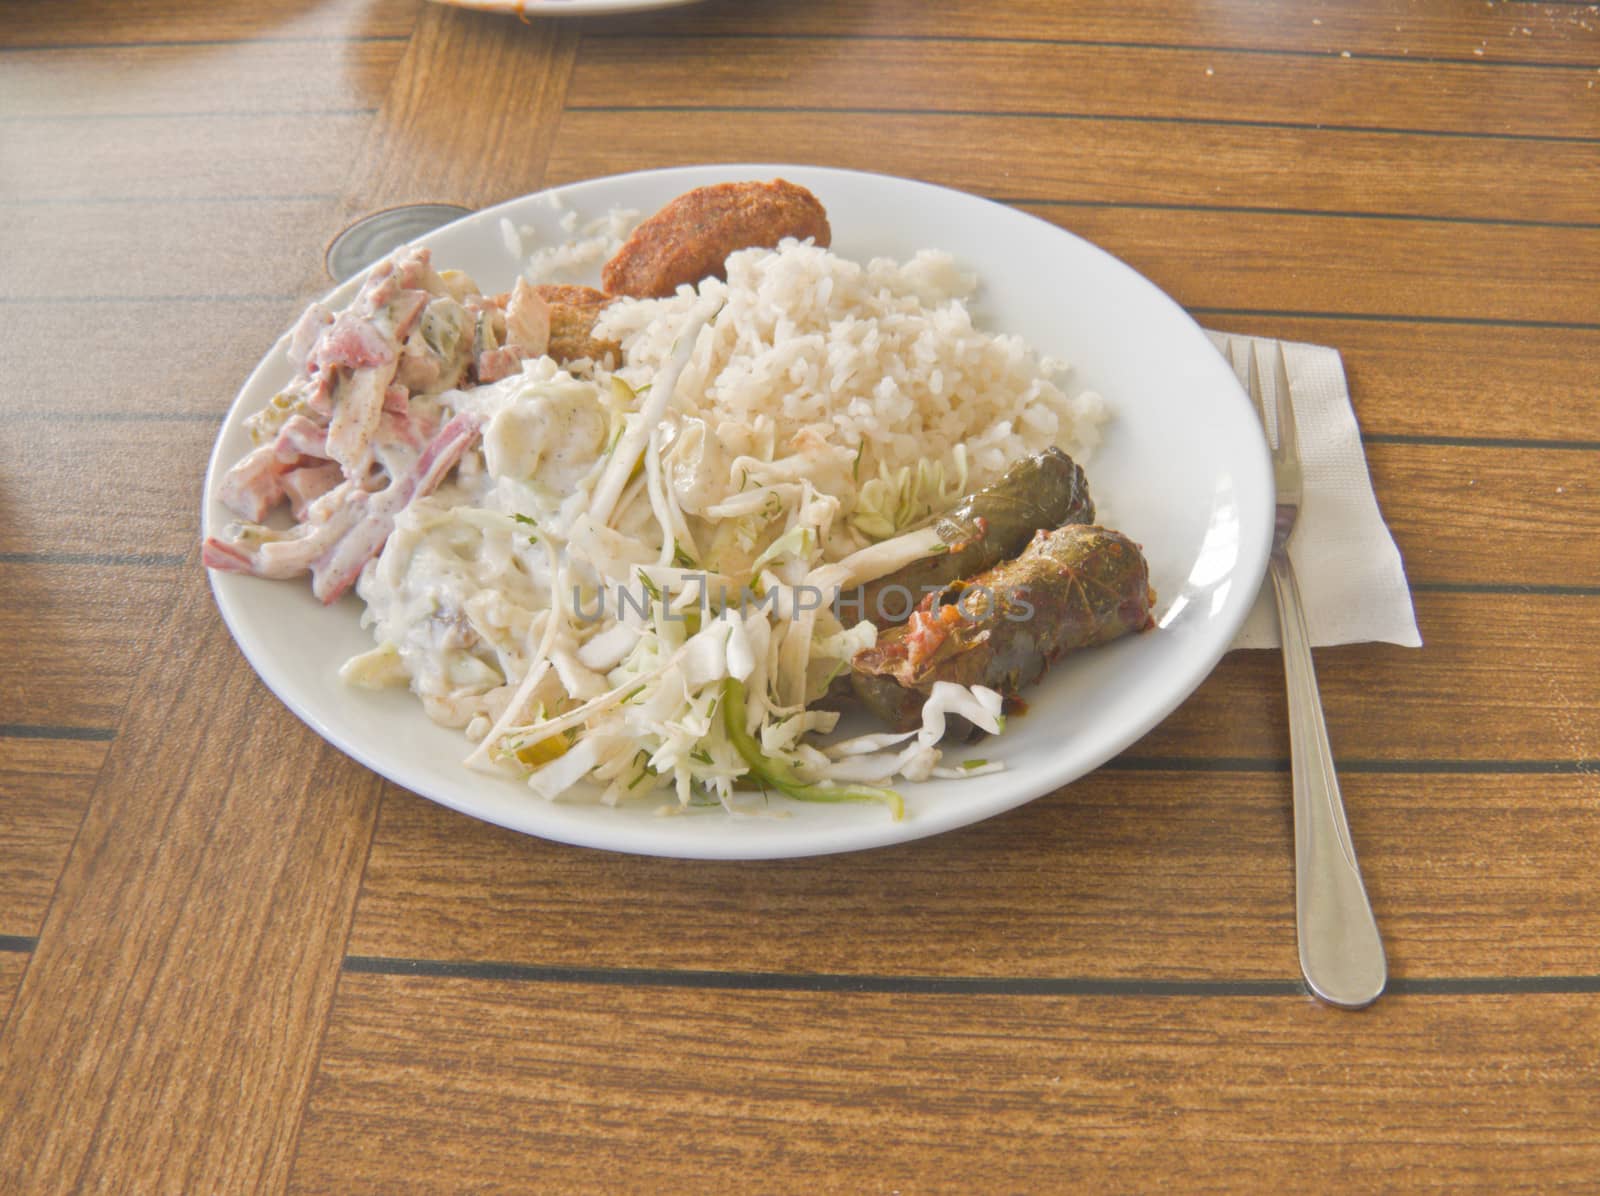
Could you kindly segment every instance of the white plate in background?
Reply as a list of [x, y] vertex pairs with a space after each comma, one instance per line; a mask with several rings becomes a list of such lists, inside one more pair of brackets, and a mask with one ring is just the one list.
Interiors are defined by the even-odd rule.
[[700, 0], [435, 0], [435, 2], [484, 11], [506, 12], [526, 18], [553, 16], [575, 16], [633, 12], [688, 5]]

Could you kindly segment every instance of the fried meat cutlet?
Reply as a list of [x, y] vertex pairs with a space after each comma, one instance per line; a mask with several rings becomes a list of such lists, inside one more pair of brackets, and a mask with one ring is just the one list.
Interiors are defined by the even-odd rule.
[[566, 363], [585, 357], [601, 362], [609, 354], [614, 362], [621, 361], [621, 347], [616, 341], [596, 339], [592, 332], [601, 311], [615, 297], [594, 288], [580, 285], [542, 284], [531, 289], [547, 303], [550, 316], [550, 335], [546, 353], [559, 362]]
[[771, 182], [726, 183], [696, 189], [674, 199], [640, 225], [602, 271], [603, 286], [610, 294], [644, 298], [671, 296], [680, 284], [696, 284], [706, 277], [723, 277], [726, 256], [740, 249], [756, 247], [772, 248], [785, 238], [810, 239], [823, 248], [830, 244], [831, 234], [825, 210], [815, 196], [803, 187], [778, 179]]

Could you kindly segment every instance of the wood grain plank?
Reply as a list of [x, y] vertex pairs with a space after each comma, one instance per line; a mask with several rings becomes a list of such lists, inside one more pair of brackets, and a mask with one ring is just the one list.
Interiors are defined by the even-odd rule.
[[[1094, 0], [1063, 7], [1052, 0], [1009, 0], [1004, 6], [973, 6], [954, 0], [819, 0], [799, 6], [784, 0], [711, 0], [685, 9], [630, 15], [622, 32], [868, 37], [1042, 38], [1103, 43], [1200, 46], [1226, 50], [1288, 50], [1337, 56], [1344, 52], [1416, 58], [1442, 57], [1483, 64], [1545, 62], [1592, 66], [1598, 20], [1587, 5], [1504, 2], [1488, 5], [1414, 5], [1402, 0], [1367, 0], [1350, 4], [1283, 4], [1264, 9], [1248, 0], [1214, 0], [1186, 5], [1176, 17], [1168, 0]], [[422, 3], [411, 0], [376, 5], [360, 0], [269, 7], [239, 3], [211, 4], [199, 12], [183, 0], [96, 0], [54, 12], [46, 6], [16, 5], [7, 41], [17, 46], [206, 40], [396, 36], [409, 34]], [[577, 22], [588, 36], [617, 32], [617, 22], [601, 18]]]
[[1600, 548], [1593, 534], [1600, 476], [1592, 450], [1549, 451], [1380, 443], [1369, 446], [1368, 459], [1376, 491], [1414, 584], [1586, 586], [1600, 588]]
[[96, 555], [110, 551], [182, 557], [199, 538], [201, 481], [217, 426], [209, 421], [115, 421], [57, 422], [34, 420], [17, 422], [0, 446], [0, 476], [29, 478], [28, 500], [4, 504], [9, 516], [0, 527], [0, 553]]
[[[336, 233], [336, 203], [331, 197], [236, 202], [206, 201], [183, 205], [181, 211], [156, 200], [117, 205], [70, 203], [13, 208], [12, 220], [0, 226], [0, 251], [8, 260], [0, 301], [11, 303], [62, 299], [194, 296], [237, 296], [275, 298], [298, 293], [305, 287], [307, 253], [284, 253], [281, 247]], [[139, 246], [138, 255], [129, 257], [128, 246]]]
[[1199, 317], [1208, 327], [1339, 347], [1363, 432], [1381, 435], [1470, 437], [1594, 443], [1596, 436], [1595, 411], [1600, 403], [1600, 331], [1506, 326], [1488, 327], [1408, 322], [1206, 312]]
[[1600, 163], [1592, 144], [1432, 137], [1370, 132], [1108, 120], [877, 113], [581, 110], [566, 113], [550, 160], [552, 184], [616, 172], [697, 162], [797, 161], [904, 175], [1009, 199], [1193, 205], [1493, 219], [1507, 215], [1507, 179], [1518, 179], [1517, 212], [1553, 221], [1594, 222]]
[[196, 6], [184, 0], [82, 0], [67, 6], [15, 4], [8, 9], [7, 46], [20, 47], [210, 42], [232, 40], [295, 40], [375, 38], [403, 38], [410, 33], [422, 0], [401, 0], [373, 5], [366, 0], [293, 0], [289, 3], [268, 5], [232, 1]]
[[[26, 1188], [280, 1189], [283, 1185], [372, 830], [380, 787], [378, 779], [315, 738], [267, 695], [231, 646], [193, 552], [164, 596], [165, 620], [139, 647], [137, 678], [0, 1043], [0, 1101], [9, 1112], [0, 1133], [0, 1171]], [[497, 57], [478, 42], [501, 37], [504, 27], [432, 15], [424, 25], [453, 50], [441, 59], [409, 57], [410, 69], [432, 69], [427, 87], [408, 77], [396, 81], [367, 145], [351, 161], [426, 160], [433, 127], [394, 120], [396, 112], [432, 112], [470, 80], [454, 70], [492, 62], [514, 79], [516, 64], [548, 59], [550, 37], [522, 36], [517, 54]], [[321, 207], [278, 203], [250, 229], [228, 241], [192, 234], [213, 256], [196, 263], [196, 248], [157, 238], [141, 257], [165, 286], [192, 264], [200, 293], [232, 284], [234, 264], [259, 288], [278, 286], [301, 294], [313, 279], [270, 252], [271, 228], [279, 244], [300, 243]], [[33, 274], [61, 237], [35, 224], [18, 236]], [[517, 116], [541, 128], [560, 104], [544, 79], [540, 106], [519, 108]], [[383, 191], [383, 179], [369, 173], [355, 190], [367, 201], [393, 203], [410, 197]], [[36, 597], [18, 615], [31, 622], [44, 603]], [[488, 85], [499, 100], [518, 92]], [[518, 163], [537, 177], [539, 163]]]
[[[0, 869], [0, 936], [37, 936], [48, 904], [87, 805], [88, 794], [109, 748], [107, 742], [49, 738], [0, 737], [0, 844], [4, 844], [4, 867]], [[0, 1010], [8, 1006], [9, 996], [0, 980]], [[0, 963], [8, 957], [0, 952]]]
[[27, 966], [29, 954], [21, 952], [0, 952], [0, 1025], [9, 1012]]
[[[1236, 658], [1135, 753], [1255, 762], [1217, 775], [1123, 768], [985, 827], [943, 871], [876, 856], [751, 870], [739, 882], [517, 840], [396, 794], [310, 737], [249, 675], [214, 616], [196, 564], [102, 567], [32, 558], [40, 542], [92, 546], [75, 493], [139, 495], [128, 527], [159, 538], [158, 509], [180, 526], [204, 428], [163, 419], [214, 412], [312, 288], [321, 239], [367, 207], [429, 197], [479, 204], [534, 188], [551, 162], [619, 169], [719, 155], [827, 160], [950, 178], [1007, 198], [1225, 207], [1247, 225], [1262, 207], [1503, 219], [1596, 223], [1593, 146], [1504, 140], [1207, 134], [1104, 119], [1041, 137], [1034, 125], [719, 114], [558, 114], [580, 29], [856, 32], [1112, 37], [1399, 54], [1410, 38], [1465, 59], [1494, 23], [1536, 26], [1480, 48], [1510, 57], [1595, 63], [1580, 7], [1422, 6], [1371, 0], [1347, 11], [1231, 0], [1124, 4], [710, 3], [621, 25], [523, 26], [410, 1], [260, 4], [86, 3], [8, 9], [7, 45], [258, 40], [145, 52], [68, 58], [60, 90], [32, 89], [41, 115], [0, 127], [0, 189], [50, 214], [0, 243], [13, 293], [0, 359], [27, 381], [0, 408], [28, 415], [0, 479], [45, 460], [55, 515], [0, 481], [0, 523], [19, 536], [0, 565], [0, 707], [6, 720], [119, 727], [33, 956], [0, 952], [0, 1173], [25, 1190], [283, 1188], [321, 1189], [408, 1188], [437, 1173], [464, 1187], [744, 1187], [757, 1167], [778, 1187], [1052, 1187], [1070, 1177], [1304, 1183], [1309, 1161], [1344, 1168], [1352, 1186], [1586, 1184], [1599, 1162], [1591, 996], [1396, 997], [1361, 1019], [1338, 1018], [1297, 998], [1222, 1001], [730, 992], [364, 977], [338, 970], [377, 809], [403, 841], [389, 861], [389, 926], [455, 899], [429, 931], [481, 912], [485, 936], [534, 958], [718, 961], [706, 923], [742, 945], [769, 910], [788, 934], [807, 904], [837, 913], [809, 946], [818, 966], [926, 959], [959, 976], [975, 957], [1106, 961], [1105, 944], [1167, 906], [1192, 933], [1111, 957], [1135, 975], [1160, 954], [1225, 940], [1270, 979], [1293, 976], [1285, 802], [1282, 692], [1275, 657]], [[1355, 648], [1320, 654], [1337, 747], [1356, 763], [1483, 761], [1490, 775], [1352, 770], [1347, 783], [1359, 843], [1402, 976], [1593, 972], [1592, 817], [1599, 699], [1587, 596], [1421, 592], [1424, 651]], [[1274, 316], [1272, 329], [1350, 328], [1351, 369], [1368, 429], [1508, 437], [1554, 409], [1551, 437], [1592, 441], [1592, 329], [1519, 328], [1504, 365], [1498, 335], [1446, 362], [1471, 330]], [[1457, 311], [1453, 288], [1534, 319], [1569, 310], [1596, 258], [1590, 240], [1471, 232], [1452, 242], [1328, 225], [1323, 242], [1274, 251], [1273, 265], [1329, 273], [1347, 300], [1379, 292], [1327, 253], [1443, 250], [1433, 268], [1393, 267], [1418, 315]], [[1524, 450], [1383, 444], [1372, 455], [1417, 574], [1449, 579], [1469, 536], [1446, 524], [1462, 469], [1479, 479], [1473, 526], [1493, 525], [1557, 477], [1549, 451], [1519, 483]], [[216, 104], [254, 106], [291, 43], [331, 75], [286, 83], [286, 107], [350, 101], [377, 116], [174, 119], [188, 98], [156, 76], [205, 92], [237, 65], [240, 85]], [[1161, 247], [1160, 221], [1109, 215], [1099, 227], [1175, 281], [1220, 296], [1316, 293]], [[24, 770], [18, 815], [45, 844], [57, 782]], [[961, 908], [950, 895], [975, 892], [987, 834], [1018, 849], [982, 879], [1009, 885], [995, 905]], [[1490, 120], [1459, 80], [1504, 84], [1450, 68], [1434, 117]], [[83, 311], [106, 312], [107, 330], [77, 325], [72, 383], [46, 350]], [[1533, 110], [1560, 102], [1569, 73], [1514, 71]], [[1298, 79], [1394, 79], [1387, 66], [1317, 60]], [[412, 29], [419, 31], [383, 93], [381, 64], [399, 43], [321, 42]], [[107, 201], [140, 193], [200, 249]], [[1546, 255], [1554, 297], [1494, 253]], [[138, 427], [50, 428], [65, 405]], [[160, 453], [168, 479], [138, 480], [127, 448]], [[127, 303], [133, 295], [232, 295], [224, 304]], [[1484, 386], [1518, 411], [1473, 412], [1475, 366]], [[854, 48], [818, 41], [797, 77]], [[783, 967], [806, 963], [803, 945], [760, 944]], [[35, 129], [93, 141], [82, 162]], [[117, 96], [164, 116], [100, 117]], [[239, 196], [327, 195], [299, 210]], [[98, 200], [99, 215], [48, 209], [62, 197]], [[1574, 493], [1557, 513], [1586, 531], [1585, 499]], [[507, 912], [550, 910], [551, 924], [516, 927]], [[68, 303], [67, 268], [100, 303]], [[1335, 162], [1327, 180], [1301, 179], [1305, 161]]]
[[[1166, 0], [1092, 0], [1063, 6], [1051, 0], [1010, 0], [1004, 5], [973, 5], [954, 0], [875, 0], [873, 4], [834, 0], [795, 5], [782, 0], [717, 0], [680, 10], [641, 14], [620, 31], [630, 37], [642, 31], [693, 35], [736, 34], [894, 38], [1034, 38], [1117, 46], [1134, 44], [1204, 47], [1224, 52], [1289, 51], [1337, 56], [1342, 54], [1455, 59], [1470, 63], [1547, 62], [1592, 67], [1600, 21], [1590, 5], [1541, 5], [1536, 3], [1414, 4], [1404, 0], [1362, 0], [1349, 4], [1289, 3], [1262, 6], [1249, 0], [1204, 0], [1175, 7]], [[613, 22], [586, 21], [586, 35], [618, 32]]]
[[[646, 859], [573, 849], [481, 824], [412, 796], [387, 797], [349, 947], [353, 955], [610, 968], [929, 976], [1148, 976], [1281, 978], [1294, 972], [1292, 890], [1280, 777], [1220, 777], [1208, 801], [1195, 802], [1190, 775], [1106, 773], [998, 819], [922, 842], [860, 855], [751, 863]], [[1197, 933], [1209, 943], [1205, 953], [1188, 949]]]
[[[1413, 595], [1424, 646], [1419, 651], [1374, 644], [1323, 649], [1317, 652], [1318, 677], [1335, 753], [1345, 760], [1375, 762], [1434, 761], [1535, 766], [1545, 761], [1592, 762], [1600, 758], [1600, 640], [1586, 632], [1593, 624], [1593, 597], [1423, 591]], [[1161, 759], [1285, 759], [1281, 662], [1270, 652], [1230, 653], [1190, 700], [1129, 751], [1135, 757]]]
[[[538, 189], [567, 92], [578, 39], [569, 24], [520, 24], [497, 15], [424, 4], [368, 144], [369, 150], [354, 164], [345, 209], [352, 217], [377, 207], [402, 202], [445, 201], [476, 208]], [[406, 147], [403, 156], [388, 149], [400, 138]]]
[[377, 107], [403, 50], [405, 41], [299, 41], [291, 43], [176, 44], [14, 51], [5, 56], [5, 70], [0, 75], [0, 110], [8, 121], [94, 117], [126, 118], [193, 113], [330, 112]]
[[1591, 997], [1391, 997], [1355, 1020], [1296, 998], [1204, 999], [1047, 998], [697, 991], [514, 984], [346, 975], [293, 1173], [292, 1191], [396, 1190], [429, 1173], [476, 1190], [745, 1190], [753, 1174], [774, 1191], [1022, 1191], [1171, 1186], [1189, 1190], [1239, 1188], [1535, 1190], [1586, 1184], [1600, 1165], [1600, 1091], [1584, 1045], [1600, 1030], [1600, 1007]]
[[[305, 303], [296, 296], [258, 300], [179, 298], [156, 301], [110, 300], [7, 305], [4, 318], [13, 335], [0, 339], [0, 371], [24, 382], [0, 392], [0, 413], [17, 423], [19, 436], [31, 435], [20, 427], [27, 420], [62, 426], [74, 420], [141, 421], [190, 421], [214, 427], [219, 424], [236, 392], [259, 360], [298, 317]], [[322, 249], [308, 237], [279, 252], [298, 259], [303, 275], [314, 280]], [[64, 326], [73, 329], [74, 356], [71, 370], [64, 369], [56, 338]], [[164, 330], [201, 328], [210, 330], [206, 336], [164, 334]]]
[[[1591, 72], [1524, 67], [1485, 70], [1480, 63], [1436, 63], [1315, 56], [1218, 53], [1210, 49], [1089, 45], [1056, 42], [941, 39], [664, 38], [605, 36], [586, 39], [575, 69], [569, 103], [575, 107], [720, 106], [762, 108], [952, 109], [1017, 114], [1052, 112], [1099, 116], [1309, 124], [1307, 96], [1316, 96], [1316, 125], [1536, 136], [1559, 134], [1600, 139], [1600, 103], [1592, 103]], [[686, 97], [683, 80], [692, 71], [696, 84]]]
[[[1600, 264], [1600, 229], [1261, 213], [1022, 205], [1122, 258], [1191, 308], [1383, 315], [1403, 319], [1595, 323], [1592, 273]], [[17, 209], [2, 242], [15, 263], [4, 298], [194, 295], [202, 277], [220, 294], [275, 295], [292, 291], [298, 274], [345, 219], [331, 196], [187, 202], [176, 208], [154, 199], [111, 205], [80, 201]], [[104, 266], [130, 241], [149, 247], [134, 271], [110, 271]], [[1372, 270], [1374, 260], [1390, 263], [1384, 271]], [[284, 244], [300, 246], [300, 253], [283, 253]]]
[[1574, 228], [1258, 212], [1216, 212], [1104, 207], [1038, 207], [1025, 204], [1021, 207], [1100, 245], [1143, 273], [1188, 307], [1354, 314], [1379, 313], [1425, 318], [1596, 323], [1600, 310], [1594, 299], [1592, 278], [1600, 265], [1600, 227]]
[[177, 568], [162, 564], [22, 563], [0, 560], [0, 645], [0, 707], [7, 722], [85, 728], [113, 728], [120, 719], [130, 684], [143, 663], [140, 651], [169, 613], [169, 599]]
[[[1296, 975], [1288, 772], [1170, 772], [1116, 768], [1100, 772], [1005, 816], [934, 839], [851, 857], [745, 863], [641, 859], [577, 850], [480, 824], [415, 797], [387, 795], [348, 949], [358, 956], [589, 968], [633, 968], [825, 975], [1290, 980]], [[1343, 778], [1352, 827], [1395, 977], [1561, 975], [1594, 971], [1600, 900], [1593, 897], [1589, 863], [1600, 840], [1589, 812], [1597, 792], [1592, 777], [1354, 772]]]
[[[44, 209], [34, 220], [64, 219], [101, 225], [128, 218], [120, 209], [130, 200], [159, 201], [159, 213], [149, 219], [180, 225], [210, 219], [230, 229], [251, 217], [238, 204], [270, 197], [335, 196], [372, 119], [370, 112], [351, 111], [331, 114], [158, 116], [147, 118], [90, 118], [0, 125], [0, 155], [20, 165], [0, 176], [0, 202]], [[208, 200], [227, 209], [210, 215], [194, 202]], [[8, 220], [22, 218], [25, 208], [8, 212]], [[142, 238], [124, 246], [123, 253], [146, 242]], [[94, 206], [81, 213], [69, 205]], [[323, 235], [313, 227], [308, 237]]]
[[32, 1191], [78, 1185], [120, 1187], [129, 1176], [166, 1190], [266, 1185], [281, 1165], [332, 991], [377, 801], [378, 779], [318, 740], [270, 697], [236, 655], [193, 558], [179, 581], [177, 607], [143, 646], [145, 662], [41, 932], [32, 963], [0, 1042], [0, 1098], [10, 1112], [0, 1133], [0, 1168]]

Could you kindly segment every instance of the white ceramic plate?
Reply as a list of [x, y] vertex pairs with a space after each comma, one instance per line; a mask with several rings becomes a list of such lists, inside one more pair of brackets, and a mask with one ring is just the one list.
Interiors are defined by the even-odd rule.
[[[355, 597], [324, 609], [306, 584], [213, 573], [212, 584], [220, 610], [245, 655], [266, 684], [322, 737], [396, 783], [461, 812], [547, 839], [628, 852], [698, 858], [760, 858], [820, 854], [909, 841], [993, 816], [1073, 781], [1126, 748], [1171, 712], [1211, 672], [1249, 610], [1264, 574], [1272, 516], [1272, 487], [1267, 449], [1255, 415], [1230, 369], [1185, 311], [1143, 277], [1095, 246], [1024, 213], [959, 192], [892, 177], [810, 167], [740, 165], [673, 169], [612, 177], [560, 188], [561, 198], [585, 220], [622, 206], [647, 214], [690, 188], [721, 181], [783, 177], [811, 188], [827, 207], [837, 252], [858, 260], [934, 247], [948, 250], [983, 280], [974, 313], [987, 327], [1019, 333], [1035, 346], [1074, 364], [1070, 385], [1100, 391], [1114, 408], [1104, 444], [1086, 467], [1101, 520], [1143, 543], [1158, 594], [1159, 629], [1067, 659], [1027, 696], [1029, 710], [977, 753], [1006, 764], [1005, 772], [969, 780], [901, 784], [907, 814], [898, 823], [880, 806], [772, 802], [776, 817], [734, 818], [714, 809], [663, 818], [652, 806], [629, 810], [534, 798], [522, 784], [469, 772], [459, 763], [470, 745], [458, 733], [432, 725], [409, 693], [346, 690], [335, 675], [344, 659], [371, 646]], [[518, 271], [498, 228], [503, 216], [559, 242], [558, 211], [532, 195], [464, 218], [421, 239], [440, 265], [464, 269], [486, 290], [508, 289]], [[287, 383], [290, 375], [281, 339], [246, 382], [220, 431], [206, 479], [205, 525], [219, 528], [231, 518], [214, 497], [220, 475], [249, 448], [241, 422]], [[329, 302], [348, 301], [354, 281], [333, 292]]]
[[437, 0], [437, 2], [474, 9], [512, 13], [525, 18], [553, 16], [573, 16], [624, 13], [687, 5], [699, 0]]

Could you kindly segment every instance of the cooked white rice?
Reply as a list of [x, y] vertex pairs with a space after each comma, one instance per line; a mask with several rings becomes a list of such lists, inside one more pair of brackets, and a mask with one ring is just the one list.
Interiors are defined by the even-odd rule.
[[991, 483], [1015, 460], [1055, 444], [1083, 461], [1098, 443], [1107, 408], [1096, 392], [1065, 393], [1065, 365], [1038, 354], [1019, 338], [976, 329], [966, 304], [978, 283], [945, 252], [922, 250], [904, 265], [883, 257], [862, 265], [812, 245], [790, 242], [775, 252], [748, 250], [729, 256], [727, 282], [711, 279], [663, 300], [618, 300], [603, 311], [596, 335], [621, 341], [624, 353], [623, 375], [644, 383], [668, 357], [677, 326], [699, 295], [723, 302], [680, 378], [674, 403], [747, 451], [755, 430], [769, 426], [778, 456], [803, 433], [860, 455], [853, 472], [860, 480], [952, 458], [965, 445], [973, 488]]
[[530, 225], [514, 226], [510, 220], [502, 218], [500, 228], [503, 240], [514, 258], [525, 261], [523, 275], [533, 284], [577, 283], [594, 274], [602, 264], [616, 253], [638, 222], [639, 212], [631, 209], [613, 209], [603, 216], [581, 224], [578, 212], [567, 207], [556, 192], [550, 192], [547, 198], [548, 205], [560, 214], [561, 241], [527, 252], [525, 246], [537, 236], [537, 229]]

